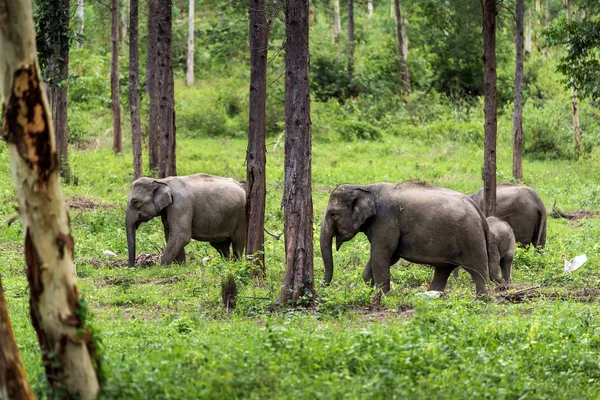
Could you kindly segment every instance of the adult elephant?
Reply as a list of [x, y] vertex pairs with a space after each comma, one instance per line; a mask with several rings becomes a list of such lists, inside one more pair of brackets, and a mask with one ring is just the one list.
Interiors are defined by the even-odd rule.
[[359, 232], [365, 233], [371, 245], [370, 258], [363, 272], [364, 282], [376, 284], [386, 292], [390, 290], [390, 267], [401, 258], [414, 263], [432, 265], [435, 269], [433, 280], [429, 286], [429, 290], [443, 291], [451, 272], [458, 266], [465, 268], [471, 275], [475, 283], [477, 294], [487, 293], [486, 286], [489, 276], [500, 283], [498, 260], [492, 260], [490, 231], [485, 216], [468, 196], [448, 189], [436, 187], [417, 181], [408, 181], [399, 184], [381, 183], [366, 185], [340, 185], [331, 194], [323, 219], [320, 241], [321, 251], [325, 267], [325, 281], [330, 283], [333, 273], [332, 240], [335, 235], [337, 250], [345, 242], [350, 240]]
[[[502, 183], [497, 185], [496, 200], [497, 203], [495, 217], [507, 222], [513, 230], [516, 242], [524, 246], [531, 244], [537, 247], [544, 247], [546, 242], [546, 231], [547, 219], [546, 209], [542, 200], [535, 190], [527, 186], [510, 183]], [[484, 205], [483, 188], [470, 196], [474, 201], [482, 210]]]
[[127, 205], [126, 225], [129, 259], [129, 266], [135, 265], [136, 243], [136, 231], [140, 224], [157, 216], [161, 217], [164, 229], [166, 244], [160, 263], [166, 266], [174, 261], [185, 262], [184, 248], [192, 239], [208, 242], [225, 257], [230, 257], [230, 244], [236, 258], [242, 255], [245, 243], [246, 227], [245, 205], [246, 197], [245, 191], [237, 181], [227, 178], [205, 174], [197, 174], [188, 176], [168, 177], [163, 179], [139, 178], [132, 183]]

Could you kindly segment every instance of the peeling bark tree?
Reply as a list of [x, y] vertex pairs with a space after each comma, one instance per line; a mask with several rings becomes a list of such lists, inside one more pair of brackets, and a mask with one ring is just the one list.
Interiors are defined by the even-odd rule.
[[47, 379], [56, 396], [84, 399], [93, 399], [97, 397], [100, 387], [98, 378], [99, 364], [90, 330], [84, 324], [85, 309], [79, 298], [73, 259], [73, 241], [70, 231], [69, 220], [60, 184], [59, 169], [54, 132], [37, 62], [31, 3], [25, 0], [4, 0], [0, 5], [0, 71], [0, 89], [3, 105], [3, 136], [7, 143], [25, 239], [25, 251], [30, 292], [31, 317], [40, 345]]
[[266, 193], [266, 156], [265, 152], [266, 116], [266, 86], [268, 41], [270, 22], [267, 21], [264, 0], [249, 0], [249, 27], [251, 72], [250, 79], [250, 91], [249, 130], [248, 137], [246, 187], [247, 198], [246, 203], [246, 223], [247, 229], [245, 249], [247, 255], [253, 256], [253, 263], [261, 268], [261, 275], [265, 276], [264, 243], [264, 224]]
[[150, 92], [151, 112], [157, 114], [149, 119], [155, 118], [159, 141], [158, 148], [158, 172], [160, 178], [176, 175], [175, 142], [174, 80], [173, 75], [172, 50], [172, 0], [150, 0], [150, 3], [154, 3], [151, 9], [152, 13], [149, 17], [149, 29], [155, 30], [151, 35], [154, 40], [154, 46], [148, 49], [148, 57], [154, 58], [154, 74], [151, 79], [152, 83]]
[[159, 95], [156, 88], [157, 61], [157, 49], [158, 21], [156, 21], [157, 13], [156, 8], [158, 7], [157, 0], [148, 0], [148, 13], [147, 26], [148, 30], [147, 47], [146, 86], [149, 97], [149, 115], [148, 136], [149, 170], [154, 171], [158, 169], [159, 159], [158, 117], [159, 101], [158, 103]]
[[188, 35], [188, 43], [187, 62], [187, 66], [186, 85], [191, 87], [194, 83], [194, 0], [189, 0]]
[[522, 114], [523, 110], [523, 91], [524, 69], [524, 36], [523, 32], [524, 18], [524, 0], [517, 0], [516, 5], [516, 35], [516, 60], [515, 83], [514, 113], [513, 118], [513, 177], [518, 180], [523, 178], [522, 164], [523, 142]]
[[397, 48], [399, 59], [399, 75], [401, 83], [405, 91], [410, 92], [411, 90], [410, 76], [407, 61], [407, 56], [404, 45], [405, 41], [403, 34], [403, 27], [400, 0], [394, 0], [394, 11], [396, 28], [397, 40]]
[[354, 0], [348, 0], [347, 4], [348, 6], [348, 62], [348, 71], [351, 78], [354, 71]]
[[314, 299], [313, 230], [313, 216], [311, 174], [311, 142], [309, 76], [309, 41], [308, 32], [309, 0], [288, 0], [286, 11], [286, 71], [285, 94], [285, 114], [286, 122], [284, 176], [284, 194], [283, 198], [286, 259], [286, 269], [283, 286], [278, 301], [281, 303], [296, 302], [305, 295], [307, 299]]
[[496, 0], [485, 0], [483, 1], [484, 69], [484, 116], [485, 120], [484, 127], [485, 132], [484, 155], [484, 171], [483, 175], [484, 185], [484, 213], [487, 217], [495, 215], [496, 207], [496, 147], [497, 125], [496, 88], [496, 17], [497, 13], [496, 4]]
[[33, 400], [36, 398], [30, 388], [17, 344], [12, 329], [6, 305], [2, 284], [0, 280], [0, 399], [21, 400]]
[[143, 175], [142, 158], [142, 140], [139, 102], [139, 64], [138, 41], [138, 0], [130, 0], [130, 40], [129, 53], [130, 57], [129, 80], [129, 89], [130, 109], [132, 140], [132, 144], [134, 171], [134, 179], [137, 179]]
[[118, 58], [119, 52], [118, 48], [119, 40], [119, 25], [118, 4], [119, 0], [111, 0], [111, 45], [112, 49], [111, 56], [111, 96], [113, 119], [112, 123], [113, 133], [113, 144], [112, 148], [115, 153], [122, 153], [122, 140], [121, 117], [120, 99], [119, 78], [119, 65]]

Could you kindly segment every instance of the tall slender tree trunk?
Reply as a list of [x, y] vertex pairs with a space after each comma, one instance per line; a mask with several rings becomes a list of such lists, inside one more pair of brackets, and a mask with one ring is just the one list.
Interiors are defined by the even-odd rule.
[[[547, 29], [549, 28], [550, 15], [549, 0], [545, 0], [545, 9], [544, 28]], [[548, 53], [548, 47], [544, 46], [542, 53], [543, 57], [547, 57]]]
[[523, 141], [522, 115], [523, 107], [524, 54], [524, 34], [523, 30], [524, 20], [524, 0], [517, 0], [516, 5], [516, 24], [517, 28], [516, 47], [516, 60], [515, 83], [514, 113], [513, 120], [513, 177], [517, 180], [523, 179], [522, 163]]
[[186, 85], [191, 87], [194, 83], [194, 18], [195, 14], [194, 7], [194, 0], [189, 0], [189, 10], [188, 33], [188, 41], [187, 62], [187, 66]]
[[70, 232], [69, 220], [60, 183], [59, 168], [53, 127], [37, 60], [31, 2], [24, 0], [4, 0], [0, 8], [0, 46], [3, 50], [0, 54], [0, 90], [3, 106], [3, 135], [8, 145], [15, 191], [19, 204], [25, 240], [25, 254], [30, 292], [30, 306], [32, 322], [40, 344], [47, 379], [53, 392], [49, 397], [96, 399], [100, 389], [98, 377], [99, 359], [96, 354], [91, 331], [85, 325], [85, 307], [80, 301], [76, 281], [73, 253], [74, 242]]
[[526, 28], [525, 47], [525, 52], [528, 54], [532, 53], [531, 52], [531, 47], [532, 43], [531, 38], [531, 10], [532, 9], [528, 8], [528, 12], [526, 24]]
[[308, 30], [309, 0], [288, 0], [286, 12], [286, 68], [285, 101], [286, 135], [285, 139], [284, 194], [283, 198], [286, 259], [286, 269], [283, 286], [278, 300], [280, 303], [297, 302], [303, 297], [309, 301], [315, 298], [313, 254], [313, 216], [311, 174], [311, 142], [309, 64], [309, 41]]
[[367, 7], [368, 15], [370, 18], [373, 14], [374, 9], [373, 4], [373, 0], [368, 0], [367, 3]]
[[495, 215], [496, 207], [496, 147], [497, 125], [496, 86], [496, 17], [497, 13], [496, 4], [496, 0], [483, 0], [484, 70], [484, 115], [485, 121], [484, 128], [485, 132], [484, 155], [484, 212], [486, 216], [491, 216]]
[[78, 42], [78, 47], [79, 49], [83, 48], [84, 23], [84, 0], [78, 0], [77, 7], [77, 11], [78, 29], [77, 31], [80, 38]]
[[120, 32], [119, 37], [120, 41], [124, 46], [126, 41], [127, 33], [127, 6], [129, 1], [127, 0], [118, 0], [122, 3], [120, 4], [121, 10], [121, 21], [119, 26], [120, 28]]
[[352, 78], [354, 71], [354, 0], [347, 0], [348, 10], [348, 63], [348, 72]]
[[407, 61], [407, 55], [405, 52], [403, 30], [402, 18], [400, 0], [394, 0], [394, 11], [396, 24], [397, 44], [397, 48], [399, 59], [399, 75], [401, 83], [403, 87], [406, 92], [410, 92], [411, 90], [410, 76]]
[[265, 0], [249, 0], [249, 27], [251, 72], [250, 79], [250, 100], [248, 146], [246, 160], [247, 167], [246, 178], [246, 190], [247, 194], [246, 207], [247, 232], [246, 237], [246, 254], [253, 256], [252, 260], [254, 264], [261, 267], [260, 274], [265, 276], [264, 243], [264, 224], [266, 193], [266, 146], [265, 142], [266, 126], [266, 94], [267, 56], [270, 21], [266, 21]]
[[[53, 81], [53, 104], [52, 111], [54, 118], [54, 126], [56, 137], [57, 152], [60, 162], [60, 167], [61, 175], [68, 184], [70, 181], [70, 168], [68, 162], [68, 110], [67, 106], [68, 98], [68, 75], [69, 51], [70, 45], [66, 36], [60, 36], [56, 45], [58, 52], [58, 56], [51, 62], [54, 66]], [[60, 18], [57, 22], [65, 31], [69, 31], [69, 20], [70, 0], [63, 0], [63, 8], [59, 14]]]
[[341, 32], [341, 28], [340, 7], [340, 0], [334, 0], [334, 41], [338, 44]]
[[160, 95], [157, 91], [157, 87], [156, 83], [157, 77], [157, 51], [158, 21], [156, 21], [157, 11], [157, 0], [148, 0], [148, 35], [147, 42], [148, 46], [147, 51], [146, 85], [150, 103], [149, 110], [148, 141], [149, 163], [149, 170], [154, 171], [158, 170], [159, 158], [159, 136], [158, 129], [159, 99]]
[[131, 0], [130, 4], [129, 59], [130, 63], [129, 74], [129, 90], [130, 108], [132, 144], [134, 171], [134, 179], [138, 179], [143, 175], [142, 158], [142, 140], [140, 114], [139, 83], [139, 63], [138, 40], [138, 0]]
[[158, 107], [157, 123], [159, 143], [159, 177], [176, 176], [175, 143], [175, 120], [174, 97], [174, 86], [172, 52], [172, 0], [158, 0], [153, 8], [155, 13], [153, 17], [155, 33], [156, 46], [149, 56], [156, 57], [156, 72], [153, 83]]
[[[571, 97], [572, 119], [574, 146], [575, 151], [578, 152], [580, 148], [581, 139], [580, 136], [580, 121], [579, 117], [578, 94], [574, 84], [573, 80], [571, 80]], [[570, 24], [572, 17], [571, 4], [569, 0], [566, 0], [566, 8], [567, 6], [566, 15], [567, 23]]]
[[35, 400], [35, 398], [29, 384], [12, 328], [5, 300], [2, 283], [0, 280], [0, 399], [13, 400]]
[[122, 140], [121, 117], [120, 99], [119, 78], [119, 59], [118, 61], [119, 51], [118, 47], [119, 41], [119, 21], [118, 6], [119, 0], [111, 0], [111, 46], [112, 50], [111, 57], [111, 96], [113, 119], [113, 144], [112, 148], [115, 153], [122, 153]]

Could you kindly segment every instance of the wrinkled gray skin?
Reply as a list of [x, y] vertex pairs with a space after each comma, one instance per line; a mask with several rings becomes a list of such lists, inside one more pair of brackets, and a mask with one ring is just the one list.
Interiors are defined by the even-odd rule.
[[365, 282], [377, 285], [387, 292], [390, 288], [390, 267], [401, 258], [414, 263], [431, 265], [436, 269], [429, 290], [443, 291], [451, 272], [458, 266], [465, 268], [471, 275], [475, 283], [477, 295], [487, 293], [486, 284], [490, 275], [495, 281], [500, 281], [497, 260], [488, 260], [492, 255], [488, 254], [488, 249], [492, 245], [487, 222], [481, 211], [468, 196], [448, 189], [431, 186], [422, 182], [408, 181], [399, 184], [379, 183], [368, 185], [340, 185], [331, 193], [329, 203], [324, 215], [320, 239], [321, 251], [325, 267], [325, 281], [330, 283], [333, 273], [332, 238], [336, 238], [337, 250], [345, 242], [350, 240], [359, 232], [364, 232], [371, 244], [370, 258], [362, 273]]
[[[537, 247], [544, 247], [546, 242], [546, 209], [540, 197], [532, 188], [520, 184], [502, 183], [497, 186], [497, 203], [495, 216], [509, 224], [513, 230], [516, 242], [520, 243], [524, 246], [531, 244]], [[470, 195], [474, 202], [483, 210], [483, 188], [476, 193]]]
[[511, 270], [515, 252], [516, 243], [512, 228], [505, 222], [495, 217], [488, 217], [487, 221], [494, 245], [491, 251], [496, 252], [494, 259], [499, 260], [499, 265], [503, 281], [506, 283], [510, 283], [511, 279]]
[[245, 208], [246, 194], [238, 182], [233, 179], [204, 174], [169, 177], [163, 179], [139, 178], [132, 183], [127, 205], [126, 224], [129, 258], [129, 266], [135, 265], [136, 241], [136, 231], [140, 224], [157, 216], [161, 217], [165, 233], [166, 245], [160, 264], [167, 265], [174, 261], [185, 262], [184, 248], [192, 239], [208, 242], [225, 257], [230, 257], [230, 244], [236, 259], [242, 255], [245, 242], [246, 223]]

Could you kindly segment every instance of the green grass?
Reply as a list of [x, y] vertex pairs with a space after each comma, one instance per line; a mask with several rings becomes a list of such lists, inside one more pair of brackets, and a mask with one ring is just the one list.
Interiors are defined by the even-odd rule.
[[[362, 282], [361, 270], [368, 257], [368, 243], [363, 235], [344, 245], [334, 256], [335, 268], [333, 284], [322, 285], [323, 269], [318, 246], [319, 225], [330, 192], [337, 184], [418, 179], [471, 194], [481, 186], [482, 148], [449, 141], [422, 142], [386, 135], [379, 142], [342, 142], [314, 141], [313, 180], [316, 288], [319, 300], [315, 308], [290, 310], [273, 306], [284, 276], [284, 242], [266, 238], [267, 279], [263, 282], [253, 281], [248, 263], [224, 261], [206, 243], [193, 242], [187, 247], [188, 263], [168, 267], [120, 268], [101, 254], [106, 248], [126, 259], [124, 212], [133, 170], [131, 155], [114, 156], [109, 148], [70, 151], [70, 159], [78, 184], [64, 187], [66, 198], [80, 195], [109, 207], [71, 211], [79, 287], [93, 314], [91, 321], [100, 340], [106, 379], [104, 397], [109, 399], [334, 398], [406, 398], [425, 399], [488, 398], [501, 399], [524, 398], [590, 399], [598, 397], [600, 374], [599, 303], [540, 298], [517, 304], [473, 300], [474, 288], [465, 273], [449, 286], [446, 297], [429, 301], [421, 296], [433, 270], [404, 262], [392, 268], [392, 290], [377, 309], [369, 307], [375, 292]], [[573, 290], [600, 288], [600, 228], [595, 219], [571, 221], [548, 218], [548, 245], [544, 250], [518, 249], [513, 270], [514, 284]], [[0, 269], [13, 325], [32, 386], [41, 398], [47, 390], [37, 341], [29, 319], [27, 282], [25, 278], [21, 222], [16, 222], [0, 230], [2, 254]], [[525, 182], [535, 187], [549, 209], [555, 201], [562, 210], [600, 209], [600, 161], [596, 152], [581, 161], [524, 161]], [[245, 179], [245, 140], [215, 138], [189, 139], [178, 139], [178, 174], [203, 172]], [[275, 138], [268, 138], [267, 229], [282, 234], [283, 143], [274, 149]], [[0, 147], [0, 222], [17, 214], [6, 148], [3, 142]], [[165, 244], [161, 225], [157, 219], [139, 227], [138, 252], [157, 253]], [[239, 289], [238, 307], [227, 316], [220, 302], [220, 279], [230, 272], [236, 277]], [[498, 180], [510, 180], [511, 150], [502, 139], [498, 159]], [[564, 252], [570, 257], [586, 252], [589, 262], [571, 275], [564, 274], [560, 254]], [[202, 260], [206, 255], [212, 258], [204, 266]]]

